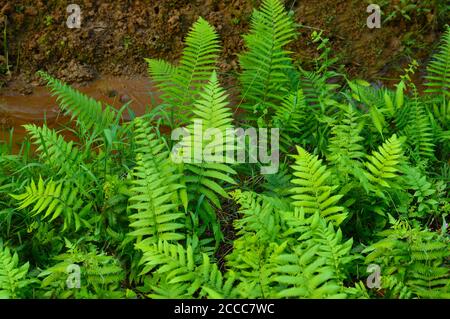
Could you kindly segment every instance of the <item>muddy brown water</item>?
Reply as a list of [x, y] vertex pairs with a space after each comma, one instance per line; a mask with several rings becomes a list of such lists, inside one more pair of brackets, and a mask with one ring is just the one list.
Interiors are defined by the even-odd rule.
[[[45, 123], [52, 128], [61, 128], [69, 119], [63, 115], [57, 104], [56, 98], [51, 95], [48, 87], [35, 87], [32, 94], [28, 95], [23, 95], [16, 93], [12, 93], [7, 87], [0, 92], [0, 143], [7, 143], [10, 138], [10, 130], [14, 128], [13, 143], [13, 151], [18, 151], [20, 144], [25, 138], [26, 132], [22, 125], [30, 123], [34, 123], [39, 126]], [[75, 85], [73, 87], [93, 98], [102, 102], [118, 108], [124, 105], [127, 101], [131, 100], [130, 108], [139, 116], [143, 114], [150, 108], [159, 102], [158, 95], [151, 82], [148, 78], [142, 77], [127, 78], [125, 77], [104, 77], [83, 86]], [[124, 114], [125, 121], [129, 117], [126, 111]]]

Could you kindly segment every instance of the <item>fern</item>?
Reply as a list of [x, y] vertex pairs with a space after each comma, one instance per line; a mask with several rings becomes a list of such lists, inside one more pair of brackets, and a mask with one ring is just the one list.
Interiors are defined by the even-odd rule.
[[314, 298], [314, 299], [321, 298], [345, 298], [345, 294], [340, 293], [341, 288], [337, 283], [333, 281], [333, 272], [326, 264], [326, 259], [323, 257], [317, 257], [318, 247], [311, 245], [310, 247], [304, 248], [298, 246], [294, 248], [292, 253], [281, 254], [274, 259], [276, 265], [274, 269], [275, 275], [273, 280], [284, 288], [277, 293], [277, 297]]
[[332, 221], [336, 225], [341, 224], [345, 219], [348, 216], [343, 207], [335, 205], [343, 195], [331, 195], [336, 190], [337, 186], [330, 186], [327, 181], [331, 174], [318, 158], [310, 154], [301, 147], [297, 147], [298, 155], [294, 155], [295, 163], [292, 167], [294, 178], [291, 183], [295, 185], [292, 189], [293, 206], [302, 207], [306, 213], [313, 214], [317, 212], [328, 221]]
[[212, 72], [215, 68], [216, 60], [218, 56], [219, 47], [218, 35], [212, 26], [203, 18], [199, 18], [190, 31], [186, 39], [186, 45], [180, 63], [179, 67], [174, 67], [166, 62], [159, 60], [147, 60], [149, 67], [150, 76], [156, 81], [158, 86], [163, 92], [162, 98], [168, 106], [171, 114], [171, 124], [173, 128], [175, 124], [175, 111], [182, 114], [177, 114], [178, 119], [181, 120], [181, 124], [187, 122], [191, 113], [189, 107], [199, 95], [203, 86], [210, 78]]
[[379, 147], [377, 151], [373, 151], [371, 156], [368, 157], [368, 160], [365, 164], [368, 170], [365, 172], [368, 179], [373, 183], [380, 186], [390, 188], [392, 184], [391, 180], [399, 176], [400, 171], [399, 166], [401, 163], [403, 154], [402, 149], [402, 141], [405, 139], [399, 138], [394, 134], [394, 135]]
[[24, 193], [16, 195], [10, 195], [16, 200], [20, 202], [19, 211], [32, 205], [32, 208], [30, 212], [31, 216], [43, 215], [42, 220], [51, 216], [50, 222], [54, 220], [61, 215], [64, 217], [64, 224], [63, 231], [75, 225], [75, 230], [79, 230], [81, 226], [91, 227], [89, 223], [85, 218], [91, 208], [92, 204], [85, 204], [80, 197], [78, 190], [70, 185], [63, 182], [55, 182], [51, 180], [46, 182], [40, 177], [37, 186], [34, 180], [27, 186]]
[[[58, 255], [54, 259], [57, 263], [40, 272], [38, 276], [42, 279], [42, 288], [46, 289], [44, 296], [48, 298], [54, 297], [61, 298], [68, 298], [72, 297], [79, 298], [124, 298], [123, 292], [119, 290], [120, 284], [124, 277], [124, 272], [119, 261], [115, 258], [104, 253], [98, 253], [95, 247], [88, 247], [89, 251], [86, 251], [73, 245], [66, 253]], [[69, 275], [74, 266], [78, 268], [80, 277], [75, 279], [81, 280], [74, 288], [68, 286]]]
[[283, 48], [293, 40], [295, 36], [293, 19], [285, 12], [282, 2], [278, 0], [264, 0], [259, 11], [255, 10], [252, 16], [250, 34], [243, 37], [248, 51], [240, 55], [240, 63], [243, 70], [240, 78], [243, 92], [242, 98], [246, 101], [244, 105], [247, 109], [251, 110], [259, 116], [263, 116], [267, 113], [276, 110], [288, 92], [289, 82], [287, 71], [292, 68], [292, 62], [288, 52]]
[[64, 173], [69, 179], [79, 171], [83, 159], [83, 155], [78, 148], [74, 145], [73, 141], [67, 142], [65, 141], [63, 136], [58, 134], [55, 130], [49, 129], [46, 125], [39, 127], [32, 125], [24, 125], [25, 129], [31, 134], [31, 137], [38, 146], [37, 150], [41, 155], [42, 160], [46, 163], [58, 174]]
[[103, 107], [101, 103], [83, 94], [64, 83], [52, 77], [43, 71], [39, 71], [38, 75], [42, 77], [50, 88], [53, 94], [57, 96], [57, 101], [60, 107], [66, 114], [70, 114], [72, 119], [76, 118], [88, 129], [93, 129], [96, 133], [101, 133], [115, 122], [117, 114], [113, 108], [109, 106]]
[[[383, 275], [394, 277], [384, 284], [394, 281], [404, 283], [407, 288], [411, 293], [424, 298], [449, 298], [450, 294], [450, 272], [448, 267], [445, 262], [450, 255], [448, 248], [448, 239], [445, 239], [429, 231], [416, 228], [412, 228], [404, 222], [396, 221], [392, 228], [379, 234], [385, 238], [365, 249], [362, 253], [369, 253], [366, 258], [366, 263], [371, 263], [376, 260], [382, 267]], [[397, 293], [406, 294], [400, 290], [396, 290]]]
[[286, 97], [283, 102], [276, 111], [276, 112], [273, 118], [273, 122], [272, 126], [275, 127], [280, 128], [280, 140], [284, 151], [287, 151], [293, 144], [300, 132], [306, 116], [306, 104], [302, 90], [298, 90], [297, 92]]
[[427, 92], [443, 96], [443, 98], [448, 100], [450, 96], [450, 26], [448, 26], [442, 38], [442, 42], [439, 53], [435, 54], [432, 60], [429, 64], [427, 70], [428, 74], [426, 77], [427, 81], [424, 85], [428, 86]]
[[[231, 111], [228, 106], [227, 97], [219, 84], [216, 73], [214, 71], [209, 81], [194, 106], [192, 122], [186, 129], [188, 133], [187, 138], [183, 138], [180, 144], [186, 152], [182, 156], [188, 159], [184, 166], [185, 181], [189, 196], [189, 202], [198, 203], [199, 196], [202, 196], [215, 206], [220, 208], [221, 206], [219, 197], [228, 198], [228, 195], [221, 184], [222, 183], [236, 184], [230, 175], [237, 173], [227, 164], [230, 159], [224, 154], [226, 150], [234, 150], [234, 146], [227, 143], [227, 136], [233, 133], [232, 124]], [[205, 134], [210, 130], [214, 130], [209, 142]], [[212, 206], [206, 209], [212, 212]], [[200, 129], [200, 132], [195, 129]]]
[[184, 227], [184, 213], [178, 211], [179, 205], [176, 191], [182, 186], [176, 183], [179, 176], [175, 172], [174, 166], [170, 160], [168, 151], [164, 151], [165, 145], [159, 141], [154, 133], [151, 133], [151, 126], [141, 118], [136, 118], [134, 121], [136, 129], [135, 132], [135, 142], [137, 146], [136, 153], [137, 164], [133, 172], [134, 180], [134, 186], [131, 190], [133, 195], [129, 200], [131, 204], [128, 208], [137, 210], [138, 212], [129, 216], [131, 222], [130, 226], [136, 229], [129, 234], [141, 238], [145, 237], [144, 241], [154, 243], [160, 240], [180, 240], [184, 238], [182, 231]]
[[364, 138], [360, 135], [362, 128], [361, 122], [358, 122], [358, 118], [355, 111], [350, 108], [344, 115], [344, 116], [340, 123], [334, 126], [331, 131], [333, 135], [329, 140], [328, 151], [328, 160], [335, 165], [340, 173], [345, 175], [346, 174], [354, 173], [355, 169], [361, 167], [361, 161], [365, 154], [362, 144]]
[[23, 290], [33, 281], [27, 278], [29, 267], [29, 262], [19, 265], [19, 258], [17, 253], [11, 251], [9, 247], [4, 246], [2, 241], [0, 241], [0, 299], [10, 299], [18, 298], [23, 296]]
[[198, 265], [195, 259], [192, 247], [188, 245], [185, 250], [181, 245], [172, 245], [165, 241], [160, 241], [152, 245], [137, 244], [145, 252], [142, 261], [145, 266], [142, 273], [147, 273], [152, 270], [155, 279], [152, 288], [153, 292], [149, 296], [153, 298], [166, 298], [169, 296], [173, 298], [191, 298], [195, 297], [199, 298], [203, 297], [218, 298], [226, 297], [230, 293], [233, 279], [225, 281], [216, 264], [211, 264], [208, 256], [203, 253], [201, 262]]

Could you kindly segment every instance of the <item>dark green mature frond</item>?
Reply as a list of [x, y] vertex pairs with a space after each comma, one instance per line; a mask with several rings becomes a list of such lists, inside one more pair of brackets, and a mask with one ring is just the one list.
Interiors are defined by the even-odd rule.
[[440, 47], [440, 51], [433, 56], [432, 60], [429, 64], [427, 70], [428, 74], [426, 77], [427, 81], [424, 85], [428, 86], [427, 92], [436, 94], [441, 95], [449, 101], [450, 95], [450, 26], [447, 26], [447, 30], [442, 37], [442, 43]]
[[[215, 68], [216, 61], [220, 47], [218, 39], [218, 35], [214, 29], [207, 21], [200, 17], [192, 27], [185, 41], [186, 46], [178, 67], [172, 66], [165, 61], [148, 59], [149, 71], [152, 78], [157, 82], [158, 86], [163, 92], [162, 99], [165, 101], [173, 115], [176, 110], [178, 119], [183, 123], [187, 122], [191, 113], [190, 105], [197, 99], [200, 92], [205, 84], [210, 78], [212, 72]], [[174, 118], [172, 118], [172, 125], [174, 125]]]
[[359, 118], [354, 110], [350, 109], [344, 114], [344, 118], [337, 125], [333, 126], [332, 131], [333, 136], [329, 139], [328, 154], [328, 160], [341, 169], [352, 169], [351, 165], [360, 165], [360, 162], [365, 154], [362, 142], [364, 139], [360, 134], [363, 127], [361, 122], [358, 121]]
[[[335, 230], [332, 224], [327, 222], [316, 214], [311, 223], [312, 240], [319, 248], [317, 252], [318, 256], [325, 258], [326, 264], [332, 268], [334, 272], [334, 278], [340, 282], [342, 282], [346, 279], [348, 275], [345, 271], [346, 267], [355, 257], [351, 255], [350, 251], [351, 251], [353, 243], [353, 239], [349, 239], [343, 243], [343, 235], [341, 229]], [[300, 239], [304, 239], [301, 236]]]
[[276, 111], [272, 121], [272, 126], [280, 129], [280, 140], [282, 144], [281, 146], [286, 150], [292, 147], [294, 143], [295, 137], [300, 135], [302, 128], [301, 128], [305, 121], [307, 110], [304, 95], [302, 90], [299, 90], [295, 93], [293, 93], [286, 97], [283, 102]]
[[179, 211], [180, 205], [177, 196], [177, 189], [182, 186], [176, 183], [180, 176], [175, 171], [175, 167], [169, 157], [169, 153], [165, 148], [167, 147], [156, 136], [156, 134], [151, 132], [152, 127], [140, 117], [134, 120], [135, 128], [135, 142], [137, 146], [136, 153], [136, 166], [133, 173], [134, 180], [133, 182], [132, 195], [129, 200], [131, 204], [129, 208], [137, 210], [137, 213], [129, 215], [131, 222], [130, 227], [136, 229], [129, 234], [150, 243], [155, 243], [159, 240], [180, 240], [184, 238], [183, 231], [185, 214]]
[[95, 132], [100, 133], [114, 123], [116, 116], [116, 112], [113, 107], [107, 106], [103, 107], [102, 103], [91, 98], [74, 89], [68, 85], [52, 77], [45, 72], [39, 71], [38, 73], [47, 83], [47, 85], [51, 88], [52, 94], [56, 96], [58, 104], [63, 111], [67, 114], [70, 114], [72, 119], [77, 118], [86, 128], [95, 130]]
[[301, 147], [297, 147], [298, 155], [294, 155], [295, 163], [292, 167], [294, 178], [291, 183], [295, 185], [292, 191], [293, 206], [302, 207], [307, 214], [314, 214], [317, 212], [328, 221], [332, 221], [336, 225], [341, 224], [347, 216], [347, 213], [343, 212], [344, 207], [336, 206], [342, 195], [331, 195], [336, 190], [337, 186], [331, 186], [328, 181], [331, 174], [318, 158], [318, 156], [313, 156]]
[[63, 173], [70, 178], [79, 171], [82, 160], [82, 154], [79, 149], [75, 146], [73, 141], [66, 142], [63, 136], [59, 134], [54, 130], [50, 129], [45, 125], [38, 127], [32, 123], [28, 125], [24, 125], [25, 129], [29, 132], [34, 143], [38, 146], [37, 150], [40, 154], [42, 160], [52, 168], [58, 174]]
[[276, 110], [287, 93], [290, 82], [286, 71], [292, 68], [292, 62], [288, 52], [283, 48], [293, 40], [295, 36], [293, 19], [287, 14], [281, 1], [277, 0], [264, 0], [259, 11], [255, 10], [252, 17], [250, 34], [243, 37], [248, 51], [240, 55], [240, 63], [243, 70], [241, 75], [242, 93], [242, 98], [246, 101], [244, 105], [247, 109], [252, 110], [258, 116], [264, 115], [268, 112]]
[[404, 129], [403, 132], [411, 149], [422, 159], [429, 159], [434, 157], [434, 149], [435, 147], [433, 130], [430, 121], [431, 114], [425, 109], [425, 105], [420, 101], [416, 90], [414, 87], [414, 93], [415, 95], [408, 109], [408, 116], [407, 125]]
[[11, 249], [3, 245], [2, 241], [0, 239], [0, 299], [11, 299], [18, 298], [22, 296], [21, 289], [29, 285], [31, 281], [27, 277], [28, 271], [30, 266], [28, 262], [21, 265], [19, 265], [19, 258], [16, 252], [11, 251]]
[[[54, 257], [54, 260], [58, 262], [40, 272], [38, 276], [42, 279], [42, 287], [46, 289], [45, 297], [50, 298], [68, 298], [72, 297], [79, 298], [123, 298], [124, 294], [120, 290], [121, 283], [125, 278], [125, 272], [119, 260], [113, 256], [108, 255], [104, 253], [98, 253], [94, 247], [91, 251], [87, 252], [76, 249], [71, 249], [67, 252]], [[79, 277], [74, 277], [80, 282], [72, 282], [75, 286], [73, 290], [67, 287], [70, 275], [77, 269], [79, 270]]]
[[166, 298], [169, 296], [173, 298], [200, 298], [204, 297], [215, 298], [226, 298], [231, 291], [233, 279], [224, 280], [223, 276], [215, 263], [211, 263], [209, 258], [206, 254], [202, 254], [202, 259], [199, 264], [195, 258], [192, 247], [188, 245], [186, 249], [180, 245], [172, 245], [165, 241], [160, 241], [152, 245], [147, 245], [141, 242], [137, 246], [145, 253], [141, 262], [145, 265], [143, 274], [152, 271], [153, 280], [152, 291], [149, 296], [153, 298]]

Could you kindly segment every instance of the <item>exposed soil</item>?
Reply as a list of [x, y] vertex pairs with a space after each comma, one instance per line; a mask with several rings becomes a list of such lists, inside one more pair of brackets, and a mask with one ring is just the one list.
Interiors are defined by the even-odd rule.
[[[243, 50], [242, 34], [247, 32], [252, 11], [261, 2], [254, 0], [169, 0], [104, 1], [82, 0], [74, 1], [48, 0], [19, 0], [9, 1], [1, 0], [0, 27], [4, 28], [6, 22], [8, 60], [13, 77], [2, 76], [3, 85], [12, 78], [24, 81], [23, 93], [29, 93], [30, 88], [25, 85], [36, 80], [35, 72], [40, 69], [68, 82], [90, 81], [101, 75], [143, 75], [147, 72], [144, 57], [163, 58], [174, 62], [179, 58], [183, 45], [183, 39], [194, 21], [201, 15], [217, 28], [223, 42], [223, 50], [220, 67], [223, 72], [238, 70], [237, 54]], [[372, 79], [387, 77], [407, 64], [409, 58], [416, 57], [419, 61], [426, 60], [440, 34], [438, 16], [443, 17], [442, 12], [433, 12], [412, 16], [412, 22], [401, 17], [382, 25], [381, 29], [369, 29], [366, 25], [368, 0], [286, 0], [286, 7], [295, 11], [296, 21], [305, 26], [300, 28], [301, 35], [291, 48], [297, 57], [306, 65], [317, 55], [316, 46], [309, 41], [309, 35], [315, 29], [325, 30], [325, 36], [329, 37], [335, 51], [351, 76]], [[81, 6], [81, 29], [70, 29], [65, 25], [69, 15], [66, 11], [67, 4], [75, 2]], [[2, 47], [0, 64], [7, 54]]]
[[[83, 0], [71, 1], [51, 0], [18, 0], [10, 1], [0, 0], [0, 32], [5, 34], [0, 49], [0, 124], [3, 128], [17, 125], [27, 120], [36, 120], [35, 116], [42, 118], [47, 108], [53, 109], [55, 102], [43, 93], [42, 83], [35, 75], [36, 70], [44, 70], [56, 77], [70, 83], [87, 86], [86, 92], [104, 100], [104, 94], [95, 94], [98, 81], [112, 83], [111, 90], [119, 90], [121, 95], [132, 96], [140, 95], [141, 85], [146, 72], [145, 57], [160, 58], [175, 62], [180, 58], [184, 37], [195, 20], [201, 15], [215, 26], [222, 39], [223, 49], [219, 67], [223, 79], [239, 70], [237, 55], [244, 50], [242, 35], [248, 31], [251, 11], [261, 3], [257, 0], [167, 0], [105, 1]], [[410, 22], [400, 16], [378, 29], [369, 29], [366, 25], [368, 0], [286, 0], [286, 7], [294, 11], [297, 22], [302, 25], [299, 29], [300, 35], [290, 48], [305, 68], [311, 67], [318, 54], [316, 47], [310, 40], [312, 30], [324, 30], [324, 35], [330, 39], [334, 53], [350, 76], [391, 85], [398, 80], [398, 76], [413, 58], [424, 67], [435, 47], [442, 31], [442, 20], [449, 21], [447, 12], [432, 12], [412, 14]], [[78, 3], [81, 8], [81, 29], [70, 29], [65, 25], [69, 14], [65, 10], [69, 3]], [[393, 0], [386, 10], [388, 14], [399, 0]], [[424, 71], [423, 67], [416, 76], [419, 85]], [[136, 79], [119, 89], [113, 87]], [[136, 101], [133, 107], [140, 108], [143, 102]]]

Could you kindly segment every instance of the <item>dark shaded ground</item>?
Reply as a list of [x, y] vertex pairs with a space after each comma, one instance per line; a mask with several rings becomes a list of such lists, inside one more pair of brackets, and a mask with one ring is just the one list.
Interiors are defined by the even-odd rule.
[[[23, 94], [29, 94], [38, 83], [34, 74], [38, 69], [42, 69], [57, 77], [69, 82], [85, 82], [104, 75], [142, 75], [147, 72], [143, 57], [154, 57], [176, 61], [179, 57], [183, 46], [182, 41], [194, 21], [201, 15], [216, 27], [221, 36], [224, 48], [221, 61], [221, 72], [231, 72], [238, 69], [237, 54], [243, 50], [242, 34], [247, 31], [252, 8], [260, 4], [258, 0], [170, 0], [104, 1], [82, 0], [74, 1], [48, 0], [18, 0], [10, 1], [0, 0], [0, 31], [6, 30], [6, 39], [0, 49], [0, 86], [4, 86], [12, 80], [19, 81], [20, 85], [13, 85]], [[296, 20], [304, 26], [300, 28], [301, 35], [291, 49], [304, 65], [308, 65], [317, 54], [316, 47], [309, 40], [310, 33], [315, 29], [323, 29], [333, 45], [334, 53], [339, 56], [346, 69], [352, 77], [359, 77], [371, 80], [380, 79], [389, 82], [389, 78], [396, 77], [413, 57], [420, 62], [426, 62], [439, 37], [443, 22], [448, 21], [448, 12], [443, 12], [444, 5], [432, 7], [428, 13], [418, 9], [410, 13], [411, 21], [407, 20], [399, 14], [394, 20], [384, 24], [381, 29], [368, 29], [366, 25], [368, 0], [285, 0], [286, 6], [295, 11]], [[82, 29], [69, 29], [66, 25], [68, 14], [66, 10], [68, 3], [78, 3], [82, 10]], [[401, 1], [393, 0], [385, 9], [385, 16], [394, 11], [394, 6]], [[6, 74], [6, 50], [8, 54], [10, 74]]]

